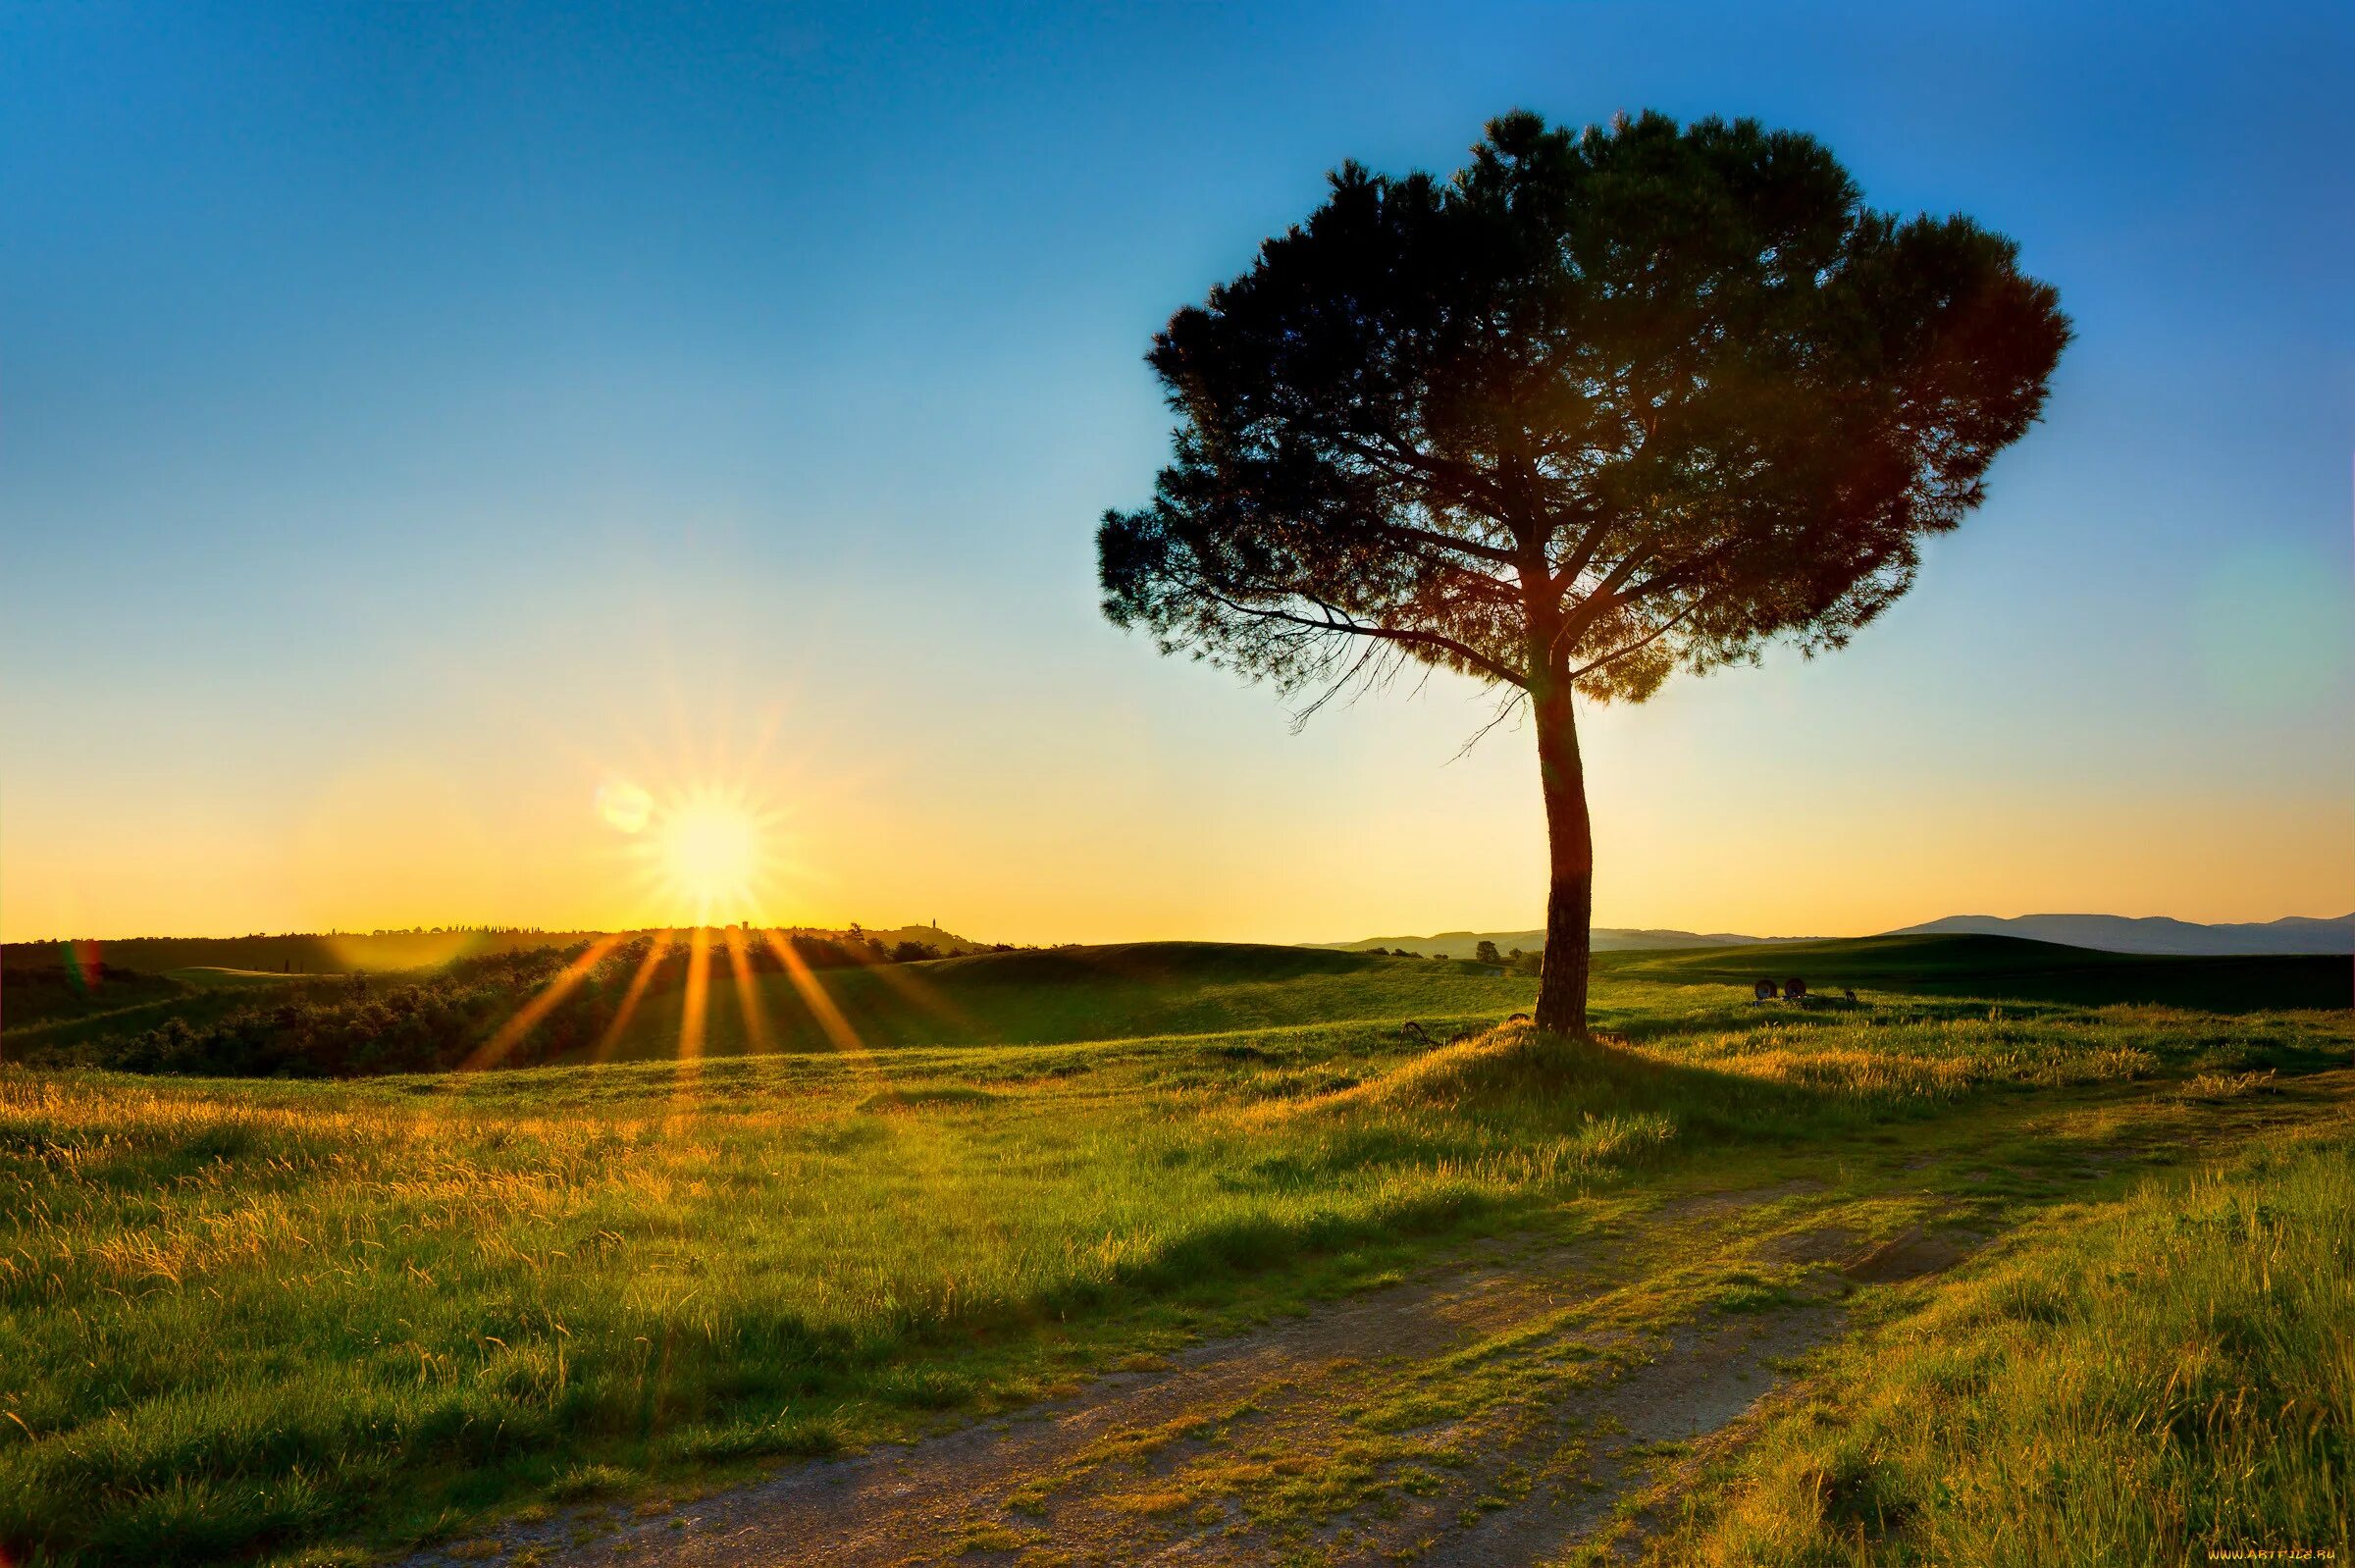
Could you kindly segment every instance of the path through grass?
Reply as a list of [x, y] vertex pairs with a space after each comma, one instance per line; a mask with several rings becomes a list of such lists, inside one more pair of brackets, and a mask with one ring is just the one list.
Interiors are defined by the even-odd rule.
[[2068, 1208], [2037, 1222], [1965, 1276], [1937, 1290], [1886, 1302], [1880, 1327], [1822, 1358], [1808, 1388], [1686, 1502], [1684, 1519], [1649, 1553], [1660, 1564], [1747, 1565], [1968, 1563], [2007, 1568], [2351, 1558], [2355, 1469], [2355, 1108], [2342, 1101], [2335, 1117], [2259, 1141], [2187, 1174], [2148, 1177], [2123, 1198]]

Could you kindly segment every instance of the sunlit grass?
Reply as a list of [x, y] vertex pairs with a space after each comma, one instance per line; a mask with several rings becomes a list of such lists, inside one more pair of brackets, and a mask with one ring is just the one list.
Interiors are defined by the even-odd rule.
[[2348, 1559], [2355, 1480], [2355, 1127], [2344, 1119], [2318, 1135], [2277, 1137], [2186, 1179], [2151, 1179], [2125, 1200], [2071, 1210], [2029, 1228], [1994, 1261], [1935, 1292], [1892, 1303], [1892, 1322], [1827, 1358], [1812, 1397], [1769, 1427], [1651, 1553], [1658, 1563], [1745, 1565], [1970, 1563], [1994, 1568], [2221, 1561], [2228, 1550]]
[[[845, 1015], [841, 1049], [759, 1058], [705, 1057], [691, 1077], [674, 1061], [311, 1084], [0, 1073], [0, 1544], [103, 1560], [237, 1555], [329, 1539], [393, 1540], [483, 1507], [771, 1454], [819, 1452], [1066, 1385], [1074, 1371], [1380, 1271], [1423, 1237], [1467, 1228], [1578, 1223], [1579, 1205], [1635, 1171], [1752, 1140], [1837, 1143], [1865, 1128], [1928, 1117], [1985, 1090], [2311, 1064], [2344, 1043], [2324, 1019], [2059, 1013], [2032, 1022], [1932, 1005], [1776, 1019], [1673, 988], [1626, 987], [1608, 1003], [1647, 1036], [1643, 1049], [1601, 1054], [1544, 1044], [1515, 1029], [1425, 1056], [1386, 1020], [1043, 1045], [865, 1049]], [[706, 954], [713, 986], [732, 980], [729, 958]], [[742, 1013], [706, 996], [711, 1030]]]

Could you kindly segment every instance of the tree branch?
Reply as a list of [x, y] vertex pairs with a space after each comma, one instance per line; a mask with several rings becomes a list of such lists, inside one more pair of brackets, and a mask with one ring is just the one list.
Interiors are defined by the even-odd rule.
[[1496, 712], [1468, 739], [1450, 760], [1451, 763], [1470, 755], [1478, 743], [1514, 712], [1522, 698], [1516, 693], [1506, 697], [1499, 705]]
[[1618, 595], [1618, 603], [1632, 603], [1660, 592], [1690, 585], [1699, 575], [1733, 551], [1737, 542], [1729, 538], [1683, 562], [1646, 579], [1632, 589]]
[[1566, 638], [1573, 640], [1603, 614], [1622, 602], [1618, 591], [1635, 571], [1655, 557], [1650, 550], [1639, 549], [1632, 550], [1620, 560], [1597, 586], [1582, 600], [1577, 608], [1565, 614], [1553, 637], [1553, 645], [1559, 647]]
[[[1454, 500], [1492, 511], [1493, 497], [1485, 494], [1489, 489], [1475, 472], [1464, 465], [1428, 457], [1390, 436], [1381, 437], [1381, 448], [1370, 447], [1364, 440], [1338, 433], [1332, 439], [1342, 450], [1378, 466], [1394, 478], [1413, 478], [1425, 483], [1442, 482]], [[1510, 549], [1402, 524], [1376, 524], [1398, 537], [1456, 550], [1500, 565], [1511, 565], [1515, 558]]]
[[1643, 637], [1588, 663], [1571, 672], [1570, 679], [1575, 681], [1647, 647], [1689, 618], [1708, 600], [1704, 595], [1694, 601], [1683, 609]]
[[1407, 647], [1429, 648], [1443, 652], [1495, 680], [1523, 687], [1528, 684], [1526, 676], [1505, 666], [1458, 641], [1434, 632], [1367, 624], [1333, 605], [1308, 595], [1294, 593], [1289, 596], [1316, 605], [1324, 614], [1322, 621], [1274, 607], [1245, 603], [1205, 584], [1202, 592], [1209, 598], [1241, 614], [1257, 618], [1275, 620], [1320, 632], [1376, 639]]

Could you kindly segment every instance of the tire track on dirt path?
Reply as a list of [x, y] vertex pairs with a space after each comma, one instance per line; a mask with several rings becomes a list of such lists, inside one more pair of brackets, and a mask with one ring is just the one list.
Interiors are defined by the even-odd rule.
[[764, 1480], [645, 1517], [606, 1507], [500, 1529], [482, 1542], [413, 1555], [408, 1568], [444, 1568], [492, 1546], [537, 1562], [697, 1568], [743, 1564], [976, 1562], [1263, 1562], [1291, 1551], [1344, 1560], [1375, 1555], [1475, 1565], [1523, 1561], [1586, 1532], [1636, 1478], [1641, 1445], [1711, 1432], [1748, 1408], [1775, 1382], [1771, 1363], [1835, 1333], [1841, 1317], [1823, 1291], [1736, 1317], [1703, 1314], [1661, 1333], [1610, 1307], [1647, 1281], [1641, 1259], [1676, 1233], [1735, 1235], [1754, 1209], [1813, 1190], [1809, 1182], [1670, 1200], [1612, 1234], [1563, 1244], [1522, 1237], [1477, 1243], [1408, 1281], [1320, 1305], [1302, 1316], [1182, 1351], [1160, 1370], [1106, 1374], [1078, 1394], [1007, 1417], [836, 1460], [789, 1465]]

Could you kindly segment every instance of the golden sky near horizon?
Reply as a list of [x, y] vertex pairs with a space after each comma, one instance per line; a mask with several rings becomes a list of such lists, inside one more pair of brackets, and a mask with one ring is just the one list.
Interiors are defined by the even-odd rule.
[[[647, 688], [654, 725], [450, 694], [440, 730], [401, 750], [355, 754], [317, 781], [257, 777], [249, 793], [151, 790], [136, 774], [65, 791], [16, 784], [0, 821], [0, 915], [8, 940], [479, 923], [599, 928], [750, 918], [777, 924], [939, 923], [976, 939], [1039, 942], [1188, 937], [1287, 942], [1541, 923], [1544, 833], [1528, 733], [1508, 722], [1457, 757], [1488, 711], [1469, 684], [1446, 676], [1330, 707], [1295, 737], [1269, 694], [1105, 635], [1116, 679], [1072, 678], [1060, 692], [950, 682], [883, 716], [866, 701], [687, 702]], [[2074, 777], [2068, 748], [2031, 726], [1997, 759], [1965, 707], [1925, 733], [1874, 721], [1876, 668], [1860, 659], [1774, 662], [1674, 687], [1643, 708], [1588, 710], [1585, 725], [1598, 845], [1596, 923], [1779, 934], [1860, 934], [1950, 915], [2090, 911], [2224, 921], [2346, 913], [2355, 825], [2344, 795], [2153, 766], [2140, 789], [2120, 789], [2117, 769]]]

